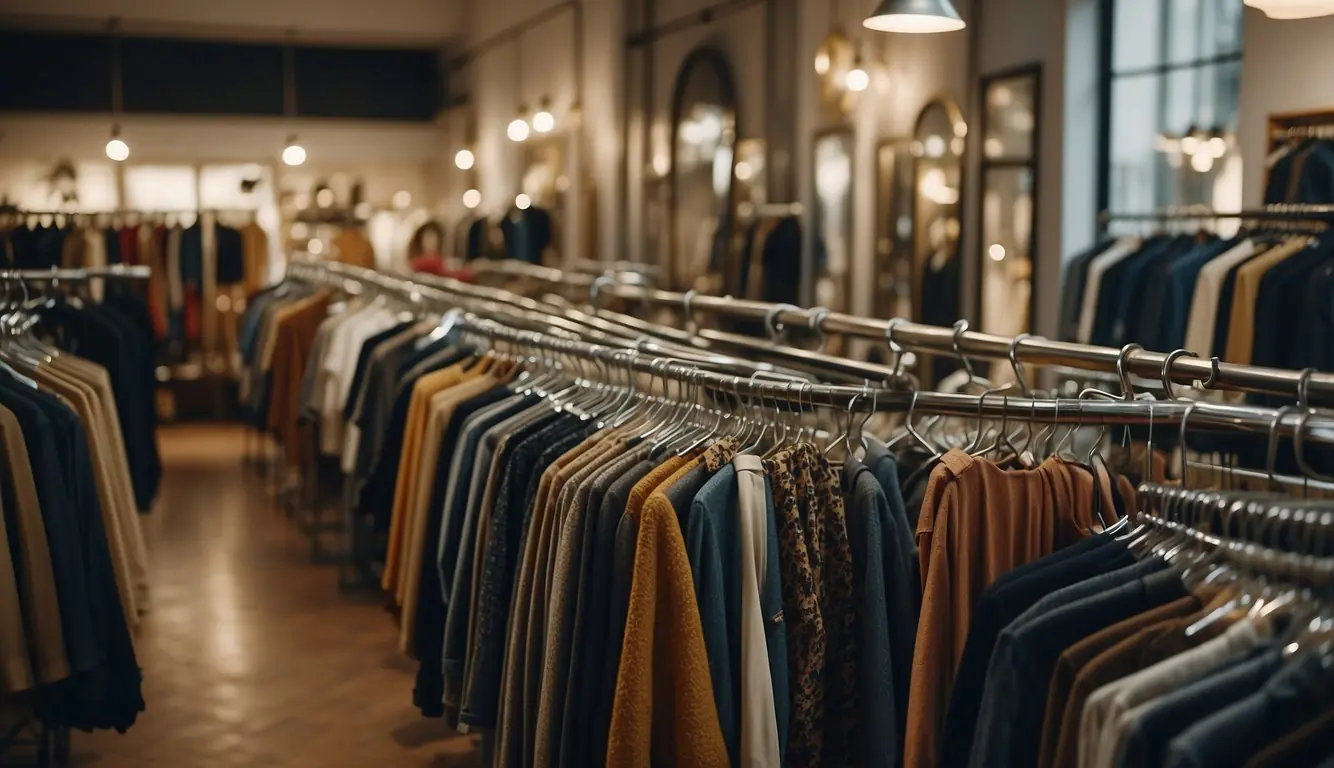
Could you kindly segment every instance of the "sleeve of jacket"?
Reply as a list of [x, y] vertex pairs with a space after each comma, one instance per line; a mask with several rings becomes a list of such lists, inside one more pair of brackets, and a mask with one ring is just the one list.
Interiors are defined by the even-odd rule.
[[887, 500], [877, 485], [871, 488], [859, 483], [849, 509], [849, 530], [854, 570], [853, 584], [860, 591], [856, 596], [859, 617], [860, 697], [865, 721], [877, 725], [862, 729], [862, 758], [865, 765], [894, 766], [902, 753], [898, 716], [895, 704], [895, 695], [898, 685], [891, 662], [890, 621], [887, 608], [883, 540], [881, 526], [882, 515], [888, 512]]

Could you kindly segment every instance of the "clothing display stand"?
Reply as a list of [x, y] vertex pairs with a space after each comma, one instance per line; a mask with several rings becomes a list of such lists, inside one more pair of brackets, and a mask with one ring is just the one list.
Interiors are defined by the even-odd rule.
[[[27, 735], [32, 735], [36, 764], [40, 768], [61, 768], [69, 764], [71, 752], [71, 732], [68, 726], [50, 726], [35, 716], [23, 718], [6, 732], [0, 734], [0, 759], [10, 750], [28, 744]], [[93, 280], [142, 281], [151, 278], [151, 268], [145, 265], [112, 265], [105, 267], [90, 268], [24, 269], [0, 269], [0, 286], [18, 282], [22, 292], [26, 295], [29, 284], [39, 285], [82, 284]]]
[[[1132, 374], [1178, 384], [1199, 381], [1211, 388], [1292, 395], [1306, 405], [1334, 396], [1334, 375], [1258, 368], [1142, 350], [1132, 345], [1120, 350], [1027, 337], [1009, 338], [971, 332], [962, 324], [947, 328], [914, 324], [901, 319], [884, 321], [794, 307], [651, 290], [600, 279], [589, 289], [594, 305], [603, 296], [681, 308], [688, 314], [706, 311], [740, 319], [763, 320], [777, 343], [785, 327], [798, 326], [880, 340], [898, 354], [907, 349], [950, 354], [963, 361], [973, 358], [1009, 359], [1019, 373], [1022, 363], [1065, 366], [1079, 371], [1115, 371], [1126, 392], [1133, 392]], [[731, 392], [794, 404], [827, 403], [854, 411], [916, 412], [969, 418], [1018, 419], [1056, 423], [1179, 426], [1187, 419], [1192, 427], [1283, 434], [1305, 431], [1313, 442], [1334, 439], [1334, 433], [1295, 412], [1277, 413], [1271, 408], [1176, 401], [1109, 401], [977, 396], [818, 384], [770, 384], [729, 373], [693, 373], [690, 380]], [[647, 350], [654, 338], [675, 339], [681, 332], [641, 322], [631, 327], [618, 326], [607, 312], [554, 307], [502, 291], [431, 277], [400, 278], [338, 264], [293, 261], [289, 276], [343, 285], [349, 280], [399, 296], [405, 305], [426, 308], [435, 296], [440, 307], [466, 308], [479, 319], [461, 321], [463, 329], [494, 339], [602, 360], [607, 364], [627, 365], [622, 348]], [[373, 586], [378, 579], [368, 546], [353, 513], [350, 477], [345, 486], [343, 518], [349, 545], [338, 575], [341, 589]], [[506, 329], [526, 314], [549, 327], [569, 323], [613, 346], [602, 346]], [[642, 373], [667, 375], [648, 353], [627, 362]], [[696, 339], [721, 352], [730, 336], [702, 329]], [[796, 361], [812, 352], [782, 349]], [[547, 272], [540, 278], [553, 281], [564, 277]], [[674, 354], [663, 340], [663, 354]], [[864, 379], [889, 379], [868, 374]]]
[[[487, 312], [478, 305], [475, 318], [465, 316], [456, 320], [456, 326], [484, 338], [631, 368], [636, 372], [658, 376], [676, 376], [729, 393], [804, 406], [813, 402], [857, 413], [905, 413], [910, 407], [919, 413], [967, 418], [1015, 418], [1055, 424], [1106, 425], [1180, 425], [1186, 420], [1191, 428], [1233, 430], [1287, 437], [1300, 432], [1313, 443], [1334, 444], [1334, 418], [1324, 411], [1307, 410], [1318, 387], [1327, 394], [1334, 385], [1334, 375], [1235, 366], [1228, 381], [1216, 376], [1212, 384], [1225, 389], [1284, 386], [1291, 376], [1295, 392], [1300, 390], [1299, 408], [1278, 409], [1248, 405], [1220, 405], [1183, 400], [1151, 401], [1130, 399], [1084, 400], [958, 394], [879, 387], [818, 384], [757, 378], [739, 379], [733, 369], [718, 370], [703, 362], [676, 370], [665, 369], [655, 354], [635, 351], [636, 342], [630, 340], [623, 347], [570, 339], [514, 327], [497, 318], [521, 318], [521, 314]], [[418, 307], [465, 308], [482, 298], [465, 285], [437, 279], [409, 280], [358, 268], [321, 263], [299, 272], [303, 277], [335, 285], [349, 279], [375, 285], [377, 290], [394, 292]], [[1079, 368], [1099, 362], [1097, 346], [1059, 343], [1069, 351], [1049, 351], [1050, 362]], [[1131, 359], [1137, 354], [1158, 354], [1129, 349], [1112, 352], [1125, 390], [1133, 396], [1135, 388], [1129, 378]], [[1175, 375], [1173, 366], [1185, 358], [1175, 357], [1170, 365], [1159, 364], [1164, 381]], [[897, 328], [891, 341], [900, 346]]]

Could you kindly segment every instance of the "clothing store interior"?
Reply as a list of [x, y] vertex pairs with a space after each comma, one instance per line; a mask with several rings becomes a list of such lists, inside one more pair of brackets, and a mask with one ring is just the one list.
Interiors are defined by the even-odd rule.
[[0, 766], [7, 768], [453, 767], [1334, 768], [1334, 79], [1334, 0], [270, 0], [259, 2], [9, 0], [0, 14], [0, 368]]

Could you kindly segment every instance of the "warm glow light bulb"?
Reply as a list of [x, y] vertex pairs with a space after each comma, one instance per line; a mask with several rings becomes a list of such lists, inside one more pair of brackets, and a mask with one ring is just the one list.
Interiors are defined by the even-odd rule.
[[307, 154], [303, 147], [298, 144], [290, 144], [284, 148], [282, 155], [283, 163], [289, 166], [299, 166], [303, 164], [307, 158]]
[[471, 150], [465, 148], [457, 151], [454, 160], [456, 167], [461, 170], [468, 170], [472, 169], [475, 163], [475, 156]]
[[530, 196], [524, 193], [519, 193], [515, 199], [515, 206], [520, 210], [526, 210], [531, 206], [532, 202]]
[[824, 76], [830, 71], [831, 61], [828, 52], [821, 50], [816, 55], [814, 63], [815, 70], [819, 76]]
[[121, 162], [127, 159], [129, 155], [129, 148], [127, 144], [119, 138], [112, 138], [106, 145], [105, 151], [108, 158], [117, 162]]
[[1211, 170], [1214, 164], [1214, 156], [1206, 152], [1200, 152], [1191, 156], [1191, 167], [1198, 172], [1205, 173]]
[[404, 209], [410, 206], [411, 202], [411, 193], [407, 190], [399, 190], [393, 194], [391, 199], [392, 205], [397, 209]]
[[855, 67], [846, 74], [845, 79], [845, 84], [848, 90], [852, 92], [862, 92], [869, 86], [870, 80], [869, 74], [865, 70], [860, 67]]
[[542, 109], [533, 115], [532, 122], [532, 130], [540, 134], [546, 134], [553, 130], [555, 126], [555, 120], [553, 115], [545, 109]]
[[1003, 245], [995, 243], [988, 247], [988, 254], [991, 259], [998, 262], [1004, 260], [1006, 256], [1006, 251]]
[[509, 139], [515, 142], [523, 142], [529, 137], [530, 129], [528, 122], [522, 117], [517, 117], [509, 123], [507, 130], [507, 135]]
[[1190, 155], [1194, 155], [1199, 151], [1200, 145], [1199, 139], [1193, 135], [1189, 134], [1180, 138], [1180, 147], [1182, 152]]
[[463, 192], [462, 201], [465, 207], [469, 209], [475, 209], [480, 205], [481, 199], [481, 194], [478, 189], [473, 188]]

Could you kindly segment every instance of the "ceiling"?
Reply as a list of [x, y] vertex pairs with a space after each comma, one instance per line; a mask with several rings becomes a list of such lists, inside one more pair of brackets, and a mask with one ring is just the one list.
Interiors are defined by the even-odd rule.
[[180, 36], [242, 41], [294, 40], [298, 42], [352, 45], [443, 47], [465, 35], [467, 0], [224, 0], [4, 0], [0, 0], [0, 23], [67, 30], [105, 31], [113, 18], [118, 19], [120, 32], [133, 35]]

